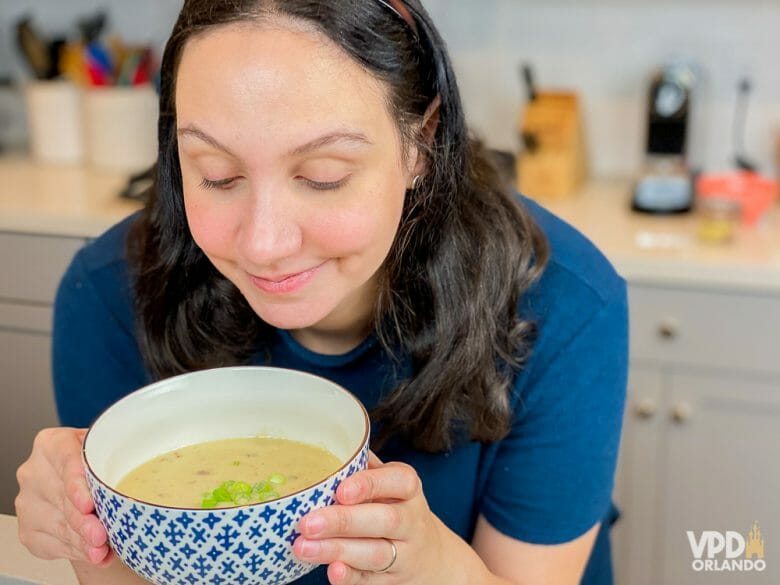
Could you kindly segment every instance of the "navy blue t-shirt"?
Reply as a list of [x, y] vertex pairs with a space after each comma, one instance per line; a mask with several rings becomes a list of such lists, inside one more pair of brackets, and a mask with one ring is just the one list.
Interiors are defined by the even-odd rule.
[[[508, 437], [494, 444], [463, 443], [447, 453], [434, 455], [414, 451], [400, 441], [392, 441], [378, 455], [384, 460], [406, 461], [417, 470], [431, 509], [453, 531], [469, 542], [479, 513], [504, 534], [529, 543], [556, 544], [576, 539], [599, 521], [603, 522], [582, 581], [584, 585], [612, 584], [609, 527], [618, 516], [611, 499], [624, 404], [627, 372], [627, 303], [625, 282], [591, 243], [571, 227], [530, 200], [522, 200], [548, 238], [552, 256], [540, 280], [519, 299], [520, 315], [536, 322], [539, 331], [530, 357], [517, 375], [513, 385], [514, 423]], [[54, 312], [53, 373], [57, 406], [62, 425], [85, 427], [116, 400], [151, 381], [144, 367], [134, 331], [133, 293], [125, 255], [126, 233], [135, 216], [129, 217], [78, 252], [59, 286]], [[305, 371], [330, 379], [353, 392], [370, 410], [394, 385], [391, 363], [373, 336], [345, 355], [318, 355], [299, 344], [287, 331], [276, 331], [270, 354], [271, 365]], [[296, 583], [311, 585], [328, 583], [322, 566]]]

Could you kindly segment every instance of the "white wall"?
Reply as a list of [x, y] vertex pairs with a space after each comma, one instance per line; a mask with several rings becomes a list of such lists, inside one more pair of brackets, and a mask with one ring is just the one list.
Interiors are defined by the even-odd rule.
[[[754, 82], [749, 111], [746, 145], [748, 154], [768, 172], [773, 172], [773, 134], [780, 130], [780, 77], [777, 60], [780, 55], [780, 0], [424, 0], [450, 46], [471, 124], [494, 147], [514, 150], [517, 146], [516, 119], [524, 98], [518, 75], [518, 64], [525, 59], [533, 63], [539, 86], [575, 89], [583, 99], [592, 168], [596, 174], [631, 174], [641, 162], [645, 123], [644, 111], [648, 79], [653, 69], [668, 59], [680, 55], [698, 62], [702, 75], [691, 142], [692, 159], [711, 169], [728, 169], [732, 156], [732, 122], [737, 80], [747, 72]], [[9, 33], [12, 23], [21, 12], [32, 11], [43, 30], [52, 31], [99, 6], [109, 6], [116, 29], [129, 40], [163, 44], [178, 11], [180, 0], [0, 0], [0, 71], [20, 71]]]
[[538, 85], [576, 89], [583, 99], [591, 159], [596, 174], [632, 173], [641, 160], [645, 129], [644, 112], [648, 79], [653, 68], [671, 57], [684, 56], [696, 60], [702, 72], [698, 109], [691, 139], [692, 157], [710, 169], [729, 169], [733, 153], [732, 126], [737, 80], [746, 73], [754, 80], [748, 115], [746, 150], [767, 172], [772, 171], [774, 133], [780, 132], [780, 1], [772, 0], [427, 0], [426, 4], [450, 46], [470, 120], [475, 128], [497, 146], [510, 149], [517, 147], [515, 119], [524, 98], [517, 71], [520, 60], [529, 60], [535, 67]]

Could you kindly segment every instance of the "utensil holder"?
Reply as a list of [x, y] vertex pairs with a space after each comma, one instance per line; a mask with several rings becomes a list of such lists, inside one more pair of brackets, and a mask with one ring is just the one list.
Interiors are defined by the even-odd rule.
[[31, 156], [38, 162], [49, 164], [79, 164], [83, 161], [84, 153], [81, 108], [81, 90], [75, 85], [67, 81], [35, 81], [25, 85], [24, 90]]
[[157, 158], [158, 97], [151, 85], [134, 87], [101, 87], [88, 89], [84, 95], [84, 120], [87, 161], [93, 168], [112, 171], [139, 172], [151, 166]]

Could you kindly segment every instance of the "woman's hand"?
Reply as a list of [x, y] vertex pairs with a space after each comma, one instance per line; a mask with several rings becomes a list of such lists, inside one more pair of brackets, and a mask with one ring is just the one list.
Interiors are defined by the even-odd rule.
[[89, 493], [82, 461], [81, 451], [86, 429], [53, 428], [41, 431], [35, 439], [31, 456], [16, 472], [20, 490], [15, 502], [18, 519], [20, 541], [36, 556], [46, 559], [65, 559], [88, 562], [101, 567], [108, 566], [113, 556], [108, 546], [107, 533], [94, 513], [94, 506]]
[[453, 570], [462, 574], [463, 551], [468, 556], [476, 556], [469, 546], [447, 528], [431, 511], [424, 496], [419, 476], [412, 467], [401, 463], [383, 464], [372, 452], [367, 470], [357, 473], [343, 481], [337, 489], [336, 504], [310, 513], [302, 519], [300, 527], [301, 535], [294, 544], [294, 553], [302, 560], [316, 564], [328, 564], [328, 578], [333, 585], [416, 583], [428, 585], [457, 583], [458, 579], [448, 573]]

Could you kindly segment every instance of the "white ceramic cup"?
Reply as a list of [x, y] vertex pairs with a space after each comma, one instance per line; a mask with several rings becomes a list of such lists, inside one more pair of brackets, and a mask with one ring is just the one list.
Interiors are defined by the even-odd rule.
[[81, 108], [81, 90], [69, 81], [35, 81], [26, 85], [24, 90], [28, 124], [31, 155], [37, 162], [59, 164], [80, 164], [83, 160], [84, 153]]
[[87, 161], [93, 168], [114, 171], [139, 172], [151, 166], [157, 157], [158, 96], [150, 84], [137, 87], [101, 87], [91, 88], [84, 92], [83, 112]]

